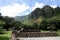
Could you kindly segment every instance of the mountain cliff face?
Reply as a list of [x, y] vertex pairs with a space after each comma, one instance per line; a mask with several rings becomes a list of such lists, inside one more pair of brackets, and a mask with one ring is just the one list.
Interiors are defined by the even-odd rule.
[[49, 18], [55, 15], [54, 12], [53, 8], [51, 8], [51, 7], [47, 5], [42, 8], [43, 9], [37, 8], [29, 14], [29, 18], [36, 19], [41, 16], [47, 18]]
[[42, 9], [38, 8], [37, 8], [29, 14], [29, 18], [36, 19], [40, 16], [43, 16], [44, 15], [44, 11]]

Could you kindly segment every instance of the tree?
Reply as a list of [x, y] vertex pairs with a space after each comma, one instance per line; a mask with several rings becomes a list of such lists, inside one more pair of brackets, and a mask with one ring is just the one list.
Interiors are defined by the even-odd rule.
[[0, 32], [3, 28], [5, 23], [2, 21], [0, 21]]
[[18, 21], [13, 21], [12, 24], [13, 27], [12, 28], [16, 30], [20, 30], [21, 26], [22, 26], [20, 22]]
[[0, 21], [3, 21], [3, 15], [2, 17], [0, 12]]
[[35, 23], [34, 22], [32, 27], [35, 29], [37, 28], [37, 24]]
[[7, 16], [5, 16], [4, 19], [5, 24], [4, 28], [8, 31], [10, 27], [11, 28], [12, 27], [12, 23], [14, 19]]
[[53, 22], [58, 30], [59, 28], [60, 30], [60, 20], [53, 20]]
[[57, 28], [56, 24], [57, 26], [56, 21], [44, 21], [40, 24], [41, 28], [41, 29], [48, 30], [57, 30]]
[[3, 15], [2, 17], [0, 12], [0, 32], [3, 28], [4, 24], [3, 19]]

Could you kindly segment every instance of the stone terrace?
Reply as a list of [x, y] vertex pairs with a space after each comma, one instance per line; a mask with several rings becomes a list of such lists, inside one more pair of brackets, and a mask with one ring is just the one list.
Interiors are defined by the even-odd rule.
[[[12, 34], [12, 36], [13, 34], [12, 39], [16, 40], [14, 39], [20, 38], [24, 38], [35, 37], [56, 37], [58, 35], [54, 32], [47, 31], [47, 32], [36, 31], [30, 32], [32, 31], [13, 31]], [[14, 37], [13, 38], [13, 36], [14, 36]]]

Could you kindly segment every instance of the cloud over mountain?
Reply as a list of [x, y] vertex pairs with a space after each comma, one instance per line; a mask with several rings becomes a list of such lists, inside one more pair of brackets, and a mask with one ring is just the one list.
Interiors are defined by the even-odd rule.
[[29, 10], [29, 6], [25, 5], [27, 4], [22, 4], [14, 3], [16, 4], [4, 6], [0, 8], [0, 10], [3, 16], [14, 16], [18, 15], [23, 12], [27, 10], [28, 8]]

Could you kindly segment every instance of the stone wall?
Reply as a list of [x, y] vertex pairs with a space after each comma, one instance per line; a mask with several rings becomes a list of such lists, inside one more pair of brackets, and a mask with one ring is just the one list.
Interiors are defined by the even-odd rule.
[[47, 33], [35, 32], [20, 32], [22, 33], [18, 33], [16, 37], [46, 37], [53, 36], [57, 36], [57, 34], [55, 33]]
[[38, 31], [34, 32], [29, 32], [17, 31], [15, 31], [11, 32], [15, 34], [15, 37], [51, 37], [56, 36], [58, 35], [54, 32], [38, 32], [40, 31], [36, 32]]

